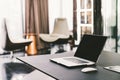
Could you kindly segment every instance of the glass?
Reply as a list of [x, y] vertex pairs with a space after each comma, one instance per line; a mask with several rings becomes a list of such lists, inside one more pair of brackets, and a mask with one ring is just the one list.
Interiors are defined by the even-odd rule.
[[87, 9], [91, 9], [91, 0], [87, 0]]
[[117, 0], [116, 4], [117, 3], [118, 3], [117, 6], [118, 4], [117, 9], [117, 13], [118, 11], [117, 18], [118, 21], [117, 26], [118, 31], [117, 35], [118, 43], [117, 41], [118, 47], [117, 45], [118, 51], [119, 54], [120, 52], [120, 0]]
[[80, 18], [81, 16], [80, 20], [81, 18], [81, 23], [85, 23], [85, 12], [80, 12]]
[[[117, 40], [118, 42], [117, 35], [118, 37], [117, 32], [117, 28], [118, 28], [117, 24], [118, 26], [117, 21], [117, 17], [115, 17], [119, 15], [116, 14], [117, 9], [116, 2], [118, 0], [102, 0], [102, 5], [103, 3], [102, 8], [102, 15], [103, 19], [104, 31], [104, 35], [110, 36], [108, 38], [104, 49], [110, 51], [114, 52], [118, 52], [118, 45], [117, 42], [118, 44]], [[107, 4], [108, 2], [110, 4]], [[106, 4], [104, 4], [105, 2]]]
[[92, 30], [90, 26], [81, 26], [81, 36], [83, 36], [85, 34], [91, 34], [92, 32]]
[[89, 11], [87, 13], [87, 24], [91, 24], [92, 23], [92, 19], [91, 21], [92, 17], [92, 13], [93, 12]]
[[81, 9], [84, 9], [85, 7], [85, 0], [80, 0], [80, 5]]

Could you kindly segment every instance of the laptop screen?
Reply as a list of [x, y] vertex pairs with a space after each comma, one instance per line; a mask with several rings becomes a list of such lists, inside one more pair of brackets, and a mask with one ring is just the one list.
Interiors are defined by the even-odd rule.
[[103, 48], [107, 38], [107, 36], [93, 35], [89, 35], [85, 34], [82, 38], [78, 47], [74, 56], [89, 60], [95, 62], [96, 62]]

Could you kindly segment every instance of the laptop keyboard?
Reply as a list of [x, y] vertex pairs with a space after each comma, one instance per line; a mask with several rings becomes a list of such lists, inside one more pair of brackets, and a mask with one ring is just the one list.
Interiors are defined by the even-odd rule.
[[86, 63], [88, 62], [84, 61], [74, 58], [64, 58], [62, 59], [70, 61], [74, 63], [79, 63], [77, 64], [82, 63]]

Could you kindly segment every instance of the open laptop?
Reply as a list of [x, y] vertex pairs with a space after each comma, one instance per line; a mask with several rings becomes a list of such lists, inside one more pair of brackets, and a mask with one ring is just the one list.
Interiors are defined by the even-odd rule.
[[83, 36], [77, 49], [74, 55], [74, 56], [67, 57], [63, 57], [50, 59], [50, 60], [59, 64], [61, 64], [67, 67], [72, 67], [84, 65], [91, 65], [95, 64], [95, 63], [97, 60], [104, 46], [107, 39], [107, 36], [94, 35], [90, 35], [87, 34], [83, 35]]

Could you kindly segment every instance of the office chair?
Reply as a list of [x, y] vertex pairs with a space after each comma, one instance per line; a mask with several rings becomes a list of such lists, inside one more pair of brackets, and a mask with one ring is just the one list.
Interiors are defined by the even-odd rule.
[[[18, 37], [18, 35], [16, 39], [14, 36], [12, 36], [13, 33], [12, 32], [14, 31], [10, 30], [9, 26], [7, 26], [6, 21], [4, 18], [4, 27], [6, 34], [6, 42], [5, 43], [4, 50], [10, 52], [10, 58], [13, 58], [14, 57], [13, 52], [14, 51], [18, 49], [26, 48], [24, 47], [28, 45], [33, 41], [29, 39], [25, 39], [22, 37]], [[16, 27], [16, 29], [17, 29], [17, 28]], [[17, 35], [17, 32], [16, 33]]]
[[41, 34], [39, 35], [41, 40], [48, 43], [52, 43], [54, 45], [58, 45], [58, 49], [60, 49], [56, 52], [59, 53], [66, 51], [64, 49], [63, 43], [64, 44], [68, 43], [69, 37], [70, 39], [70, 35], [71, 35], [68, 28], [67, 19], [65, 18], [56, 18], [54, 24], [54, 28], [52, 33], [50, 34]]

